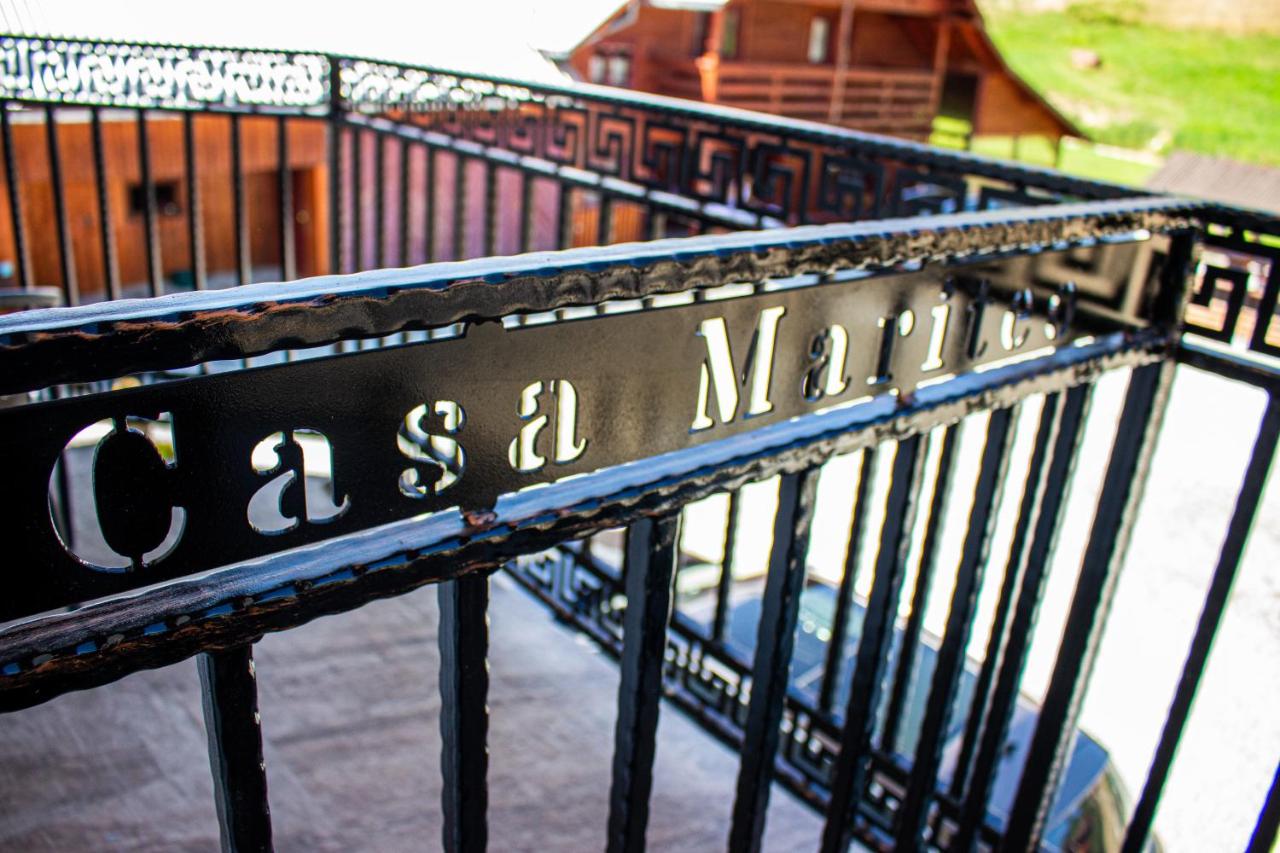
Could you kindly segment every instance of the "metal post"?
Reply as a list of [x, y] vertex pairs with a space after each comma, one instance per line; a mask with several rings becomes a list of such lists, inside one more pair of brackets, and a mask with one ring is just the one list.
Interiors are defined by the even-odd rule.
[[199, 656], [198, 663], [222, 848], [227, 853], [272, 850], [270, 815], [252, 646], [245, 645], [225, 650], [205, 653]]
[[628, 534], [625, 586], [627, 603], [624, 619], [623, 647], [619, 662], [620, 680], [608, 828], [608, 850], [612, 853], [644, 850], [662, 684], [667, 627], [672, 608], [672, 587], [679, 550], [680, 511], [657, 520], [643, 519], [633, 524]]

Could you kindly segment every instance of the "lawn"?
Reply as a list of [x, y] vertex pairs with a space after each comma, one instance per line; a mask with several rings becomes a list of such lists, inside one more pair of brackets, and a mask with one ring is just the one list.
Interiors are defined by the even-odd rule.
[[998, 136], [983, 136], [972, 139], [971, 148], [975, 153], [1060, 169], [1065, 172], [1096, 180], [1142, 187], [1160, 166], [1160, 159], [1108, 146], [1096, 146], [1086, 141], [1069, 138], [1063, 140], [1059, 149], [1055, 151], [1052, 141], [1044, 137], [1025, 137], [1017, 139]]
[[[1096, 8], [1074, 7], [1066, 12], [1033, 14], [987, 11], [985, 16], [989, 32], [1011, 66], [1097, 142], [1164, 153], [1175, 148], [1263, 164], [1280, 165], [1280, 36], [1230, 36], [1210, 31], [1177, 31], [1126, 21], [1123, 16], [1098, 12]], [[1092, 50], [1101, 57], [1101, 66], [1090, 70], [1073, 67], [1070, 52], [1077, 47]]]

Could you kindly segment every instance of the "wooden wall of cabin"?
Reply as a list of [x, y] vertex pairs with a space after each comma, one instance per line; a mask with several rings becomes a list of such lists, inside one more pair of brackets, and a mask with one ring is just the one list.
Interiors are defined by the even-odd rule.
[[[90, 123], [86, 111], [69, 112], [57, 121], [63, 183], [78, 286], [83, 301], [105, 297], [106, 281]], [[120, 279], [127, 293], [148, 281], [144, 217], [137, 207], [142, 182], [137, 117], [127, 113], [105, 113], [102, 122], [108, 202], [114, 228]], [[235, 274], [236, 254], [229, 117], [204, 115], [193, 117], [207, 272], [215, 281]], [[12, 133], [34, 285], [63, 285], [45, 124], [16, 113]], [[300, 119], [289, 121], [289, 165], [293, 183], [296, 255], [299, 276], [327, 272], [327, 234], [322, 226], [327, 220], [325, 126], [317, 120]], [[188, 225], [189, 203], [181, 116], [153, 113], [147, 119], [152, 178], [159, 194], [172, 201], [157, 218], [163, 277], [167, 280], [189, 280], [192, 267]], [[251, 266], [279, 272], [280, 260], [277, 120], [271, 117], [241, 118], [242, 169], [245, 176]], [[0, 261], [13, 260], [16, 254], [9, 205], [0, 202]], [[8, 189], [0, 175], [0, 192], [6, 200]]]
[[939, 26], [936, 19], [854, 11], [850, 64], [854, 66], [892, 68], [932, 69]]
[[[806, 63], [807, 49], [811, 20], [823, 11], [791, 3], [757, 2], [738, 5], [741, 17], [739, 44], [736, 61], [787, 63]], [[829, 9], [824, 12], [832, 20], [833, 28], [838, 10]]]
[[1064, 130], [1062, 126], [1036, 97], [1020, 86], [1005, 73], [987, 73], [981, 79], [978, 85], [973, 124], [973, 133], [985, 135], [1040, 135], [1057, 138], [1063, 135]]
[[[343, 272], [519, 252], [523, 216], [519, 171], [502, 165], [493, 171], [498, 184], [492, 244], [485, 240], [486, 168], [482, 160], [466, 158], [461, 235], [455, 234], [455, 175], [459, 162], [453, 153], [353, 129], [343, 135], [344, 205]], [[56, 125], [69, 230], [80, 301], [92, 302], [108, 296], [90, 123], [84, 114], [60, 118]], [[211, 287], [238, 283], [230, 118], [202, 115], [193, 117], [205, 264]], [[123, 295], [147, 295], [149, 277], [144, 218], [139, 206], [142, 180], [136, 116], [102, 121], [107, 193]], [[328, 127], [318, 120], [294, 119], [288, 125], [296, 272], [298, 277], [329, 273]], [[15, 116], [12, 133], [33, 285], [63, 287], [58, 231], [45, 124], [34, 113]], [[154, 114], [147, 121], [152, 179], [162, 203], [157, 220], [162, 272], [168, 290], [191, 285], [192, 264], [183, 122], [181, 116]], [[282, 278], [276, 117], [241, 117], [240, 139], [252, 281]], [[558, 217], [561, 185], [550, 178], [533, 178], [531, 250], [559, 248]], [[599, 193], [575, 190], [571, 209], [572, 245], [593, 245], [599, 237]], [[644, 210], [621, 200], [614, 205], [609, 242], [637, 240], [646, 237]], [[0, 179], [0, 262], [17, 262], [6, 184]], [[407, 157], [408, 206], [401, 209], [401, 157]], [[376, 165], [381, 145], [382, 216], [378, 214]], [[356, 162], [360, 171], [360, 215], [355, 215]], [[428, 152], [433, 193], [425, 194]], [[17, 286], [16, 269], [0, 286]]]

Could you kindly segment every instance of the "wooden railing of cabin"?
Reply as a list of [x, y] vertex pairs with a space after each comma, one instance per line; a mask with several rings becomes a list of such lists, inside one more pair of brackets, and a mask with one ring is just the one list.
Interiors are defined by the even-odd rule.
[[[836, 123], [847, 127], [916, 139], [927, 139], [940, 94], [936, 76], [928, 70], [857, 67], [841, 71], [831, 66], [737, 61], [719, 63], [713, 103], [799, 119]], [[653, 63], [652, 88], [663, 94], [696, 100], [704, 99], [700, 73], [692, 58], [656, 58]]]

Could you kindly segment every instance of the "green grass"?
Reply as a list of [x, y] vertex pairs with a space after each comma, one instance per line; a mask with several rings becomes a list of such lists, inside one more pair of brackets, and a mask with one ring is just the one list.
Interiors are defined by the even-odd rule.
[[[1058, 13], [1028, 14], [990, 11], [985, 14], [988, 30], [1011, 66], [1095, 141], [1160, 153], [1179, 149], [1280, 166], [1280, 36], [1230, 36], [1210, 31], [1176, 31], [1138, 23], [1123, 8], [1095, 4]], [[1101, 68], [1084, 70], [1072, 66], [1069, 54], [1074, 47], [1094, 50], [1102, 59]], [[1064, 161], [1065, 170], [1077, 171]]]
[[1012, 159], [1031, 164], [1057, 168], [1067, 173], [1102, 181], [1138, 186], [1143, 186], [1159, 166], [1151, 160], [1125, 156], [1122, 152], [1112, 153], [1094, 146], [1087, 142], [1068, 139], [1063, 141], [1060, 158], [1055, 161], [1055, 153], [1051, 140], [1044, 137], [1023, 137], [1018, 140], [1015, 148], [1013, 139], [1008, 137], [987, 136], [974, 138], [972, 145], [972, 151], [984, 155]]
[[[1073, 138], [1064, 139], [1058, 149], [1048, 137], [1026, 136], [1016, 138], [1005, 136], [980, 136], [969, 139], [970, 150], [981, 155], [1059, 169], [1068, 173], [1095, 180], [1138, 186], [1143, 186], [1160, 165], [1160, 158], [1138, 151], [1128, 151]], [[931, 143], [944, 147], [963, 148], [971, 128], [968, 122], [940, 115], [935, 121]]]

